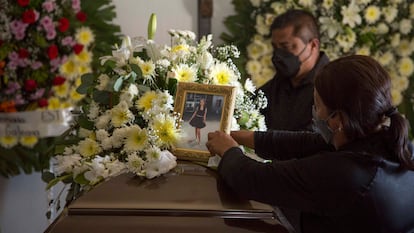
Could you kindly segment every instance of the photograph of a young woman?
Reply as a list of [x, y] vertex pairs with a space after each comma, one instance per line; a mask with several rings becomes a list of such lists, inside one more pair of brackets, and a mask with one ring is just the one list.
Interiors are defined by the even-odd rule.
[[189, 120], [189, 124], [193, 127], [195, 128], [195, 139], [189, 141], [196, 141], [198, 145], [200, 145], [201, 137], [201, 129], [205, 127], [206, 127], [206, 123], [207, 109], [205, 102], [205, 98], [201, 98], [198, 105], [195, 109], [190, 119]]

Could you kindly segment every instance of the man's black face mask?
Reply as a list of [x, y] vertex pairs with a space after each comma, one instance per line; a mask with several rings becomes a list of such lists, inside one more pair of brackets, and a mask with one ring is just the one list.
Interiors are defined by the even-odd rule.
[[291, 78], [295, 77], [299, 71], [300, 67], [302, 63], [299, 58], [299, 57], [305, 50], [307, 46], [307, 44], [302, 51], [297, 55], [295, 55], [284, 49], [278, 48], [274, 49], [272, 60], [272, 62], [278, 74], [279, 74], [284, 77]]

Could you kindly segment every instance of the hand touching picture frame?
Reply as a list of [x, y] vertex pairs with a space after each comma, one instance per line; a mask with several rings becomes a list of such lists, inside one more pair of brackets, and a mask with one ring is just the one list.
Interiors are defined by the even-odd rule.
[[207, 162], [210, 156], [211, 156], [205, 145], [207, 141], [207, 133], [218, 130], [228, 133], [230, 132], [231, 120], [233, 115], [235, 100], [235, 92], [236, 90], [234, 86], [229, 86], [205, 84], [181, 82], [179, 82], [177, 88], [174, 111], [181, 114], [181, 127], [184, 137], [173, 151], [175, 155], [179, 159], [199, 161]]

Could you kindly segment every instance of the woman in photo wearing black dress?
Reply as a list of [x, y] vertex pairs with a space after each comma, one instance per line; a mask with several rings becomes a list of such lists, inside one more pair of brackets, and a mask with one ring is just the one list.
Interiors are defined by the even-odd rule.
[[198, 145], [200, 145], [201, 137], [201, 128], [204, 128], [206, 125], [206, 121], [207, 109], [205, 105], [205, 100], [203, 97], [201, 100], [200, 98], [199, 106], [197, 107], [189, 120], [189, 124], [195, 128], [195, 140], [197, 141]]

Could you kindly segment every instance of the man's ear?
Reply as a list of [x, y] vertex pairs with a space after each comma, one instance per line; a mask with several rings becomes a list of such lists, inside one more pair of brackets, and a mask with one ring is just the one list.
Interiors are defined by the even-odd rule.
[[320, 43], [319, 39], [315, 38], [314, 38], [312, 39], [311, 39], [309, 43], [310, 43], [311, 47], [316, 49], [318, 52], [320, 47]]

